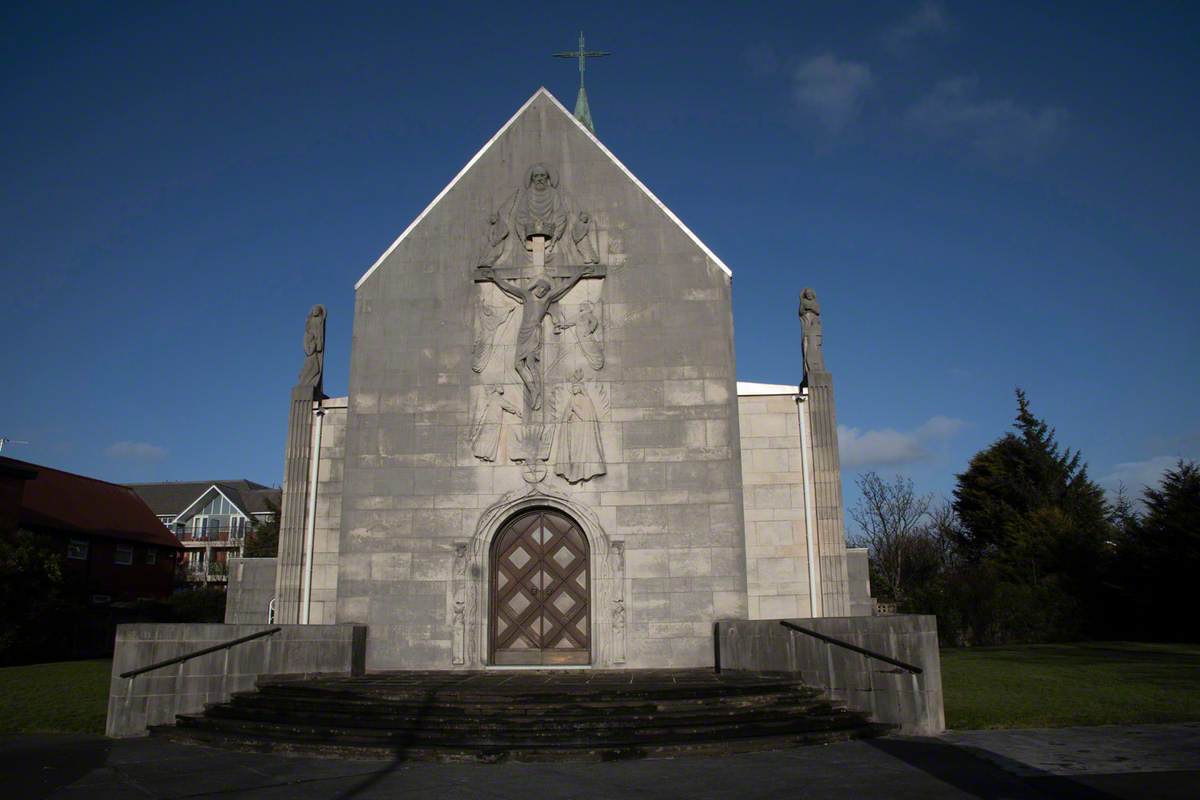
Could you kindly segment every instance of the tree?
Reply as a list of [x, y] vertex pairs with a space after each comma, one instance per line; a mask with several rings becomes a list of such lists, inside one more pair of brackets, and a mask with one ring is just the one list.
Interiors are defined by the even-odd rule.
[[953, 505], [961, 523], [955, 535], [965, 561], [976, 566], [987, 565], [997, 580], [997, 600], [1016, 604], [998, 618], [999, 640], [1070, 638], [1082, 633], [1085, 614], [1091, 620], [1094, 631], [1106, 616], [1098, 601], [1102, 576], [1107, 568], [1114, 531], [1102, 490], [1089, 478], [1080, 453], [1061, 448], [1050, 425], [1033, 414], [1024, 391], [1017, 389], [1018, 411], [1013, 430], [972, 458], [967, 470], [958, 476]]
[[280, 524], [280, 517], [279, 508], [269, 500], [264, 502], [271, 513], [268, 521], [262, 522], [256, 521], [246, 540], [244, 548], [244, 556], [248, 558], [272, 558], [277, 556]]
[[0, 619], [0, 664], [27, 663], [48, 658], [61, 657], [67, 653], [70, 635], [71, 606], [65, 598], [61, 554], [52, 540], [23, 530], [0, 536], [0, 608], [5, 609]]
[[1191, 610], [1194, 600], [1191, 583], [1200, 572], [1200, 464], [1180, 460], [1174, 468], [1165, 471], [1157, 488], [1145, 488], [1143, 495], [1145, 510], [1125, 539], [1120, 558], [1121, 574], [1124, 579], [1124, 597], [1133, 611], [1132, 634], [1160, 639], [1200, 641], [1200, 626]]
[[862, 537], [854, 544], [869, 548], [872, 568], [872, 585], [879, 596], [902, 603], [908, 595], [914, 574], [928, 568], [930, 554], [926, 545], [923, 526], [928, 517], [932, 495], [916, 495], [911, 480], [898, 475], [890, 483], [871, 471], [859, 475], [856, 481], [862, 495], [850, 511], [850, 515], [862, 531]]

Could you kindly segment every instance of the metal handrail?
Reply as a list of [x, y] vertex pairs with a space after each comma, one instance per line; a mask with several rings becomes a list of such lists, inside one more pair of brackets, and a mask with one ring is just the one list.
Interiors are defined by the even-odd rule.
[[282, 627], [276, 627], [245, 636], [169, 659], [151, 664], [141, 668], [121, 673], [119, 677], [124, 678], [131, 678], [143, 673], [189, 660], [196, 657], [204, 655], [224, 649], [229, 649], [237, 645], [280, 632]]
[[786, 621], [780, 621], [780, 625], [793, 631], [805, 634], [826, 642], [884, 662], [918, 675], [923, 673], [923, 669], [917, 666], [906, 663], [890, 657], [818, 632]]

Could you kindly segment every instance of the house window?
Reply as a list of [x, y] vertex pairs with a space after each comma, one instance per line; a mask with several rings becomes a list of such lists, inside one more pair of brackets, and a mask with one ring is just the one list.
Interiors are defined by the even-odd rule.
[[67, 554], [68, 559], [79, 560], [87, 560], [88, 556], [88, 549], [89, 545], [87, 540], [73, 539], [69, 539]]
[[133, 561], [133, 547], [129, 545], [117, 545], [114, 554], [114, 563], [118, 565], [131, 565]]
[[149, 547], [146, 551], [145, 563], [148, 565], [153, 565], [157, 563], [157, 548]]

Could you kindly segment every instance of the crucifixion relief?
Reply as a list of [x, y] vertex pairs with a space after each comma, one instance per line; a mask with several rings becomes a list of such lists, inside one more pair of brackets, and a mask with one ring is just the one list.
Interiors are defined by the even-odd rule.
[[[523, 387], [522, 448], [513, 460], [524, 461], [529, 469], [546, 460], [559, 420], [545, 412], [547, 373], [556, 371], [544, 359], [546, 318], [550, 317], [555, 335], [575, 328], [571, 349], [577, 348], [576, 362], [600, 372], [604, 365], [602, 320], [598, 312], [603, 307], [595, 293], [581, 304], [571, 320], [560, 305], [580, 282], [586, 279], [602, 280], [606, 274], [595, 239], [593, 215], [575, 206], [571, 197], [559, 189], [556, 171], [540, 161], [525, 172], [523, 185], [488, 216], [488, 228], [479, 264], [473, 269], [473, 282], [493, 285], [522, 309], [512, 348], [511, 368]], [[484, 309], [477, 317], [472, 369], [482, 374], [498, 341], [508, 341], [512, 333], [501, 336], [503, 323], [515, 309], [492, 309], [482, 302]]]

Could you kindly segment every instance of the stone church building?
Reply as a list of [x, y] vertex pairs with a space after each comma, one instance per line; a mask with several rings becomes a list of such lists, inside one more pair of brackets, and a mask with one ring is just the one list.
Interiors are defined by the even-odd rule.
[[476, 669], [487, 666], [692, 667], [713, 663], [713, 623], [719, 619], [823, 617], [871, 613], [859, 554], [846, 552], [832, 381], [821, 357], [819, 307], [810, 289], [801, 300], [801, 322], [779, 320], [781, 334], [795, 336], [804, 386], [738, 383], [735, 368], [730, 269], [549, 92], [540, 88], [483, 147], [357, 282], [348, 398], [322, 393], [325, 309], [315, 306], [305, 329], [305, 366], [292, 396], [274, 610], [276, 623], [366, 623], [368, 669]]

